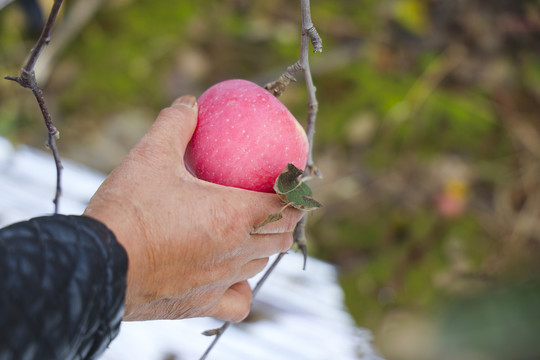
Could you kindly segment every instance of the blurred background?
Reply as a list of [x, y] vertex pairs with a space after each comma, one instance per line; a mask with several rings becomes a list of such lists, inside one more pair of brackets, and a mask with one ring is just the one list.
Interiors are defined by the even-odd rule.
[[[540, 359], [540, 0], [312, 0], [312, 18], [323, 40], [323, 53], [310, 56], [319, 105], [314, 157], [325, 178], [311, 182], [316, 198], [326, 206], [308, 219], [309, 254], [338, 266], [347, 306], [359, 326], [373, 330], [376, 344], [387, 359]], [[158, 111], [182, 94], [198, 95], [217, 81], [240, 77], [262, 84], [275, 79], [300, 56], [300, 1], [280, 0], [185, 0], [161, 2], [146, 0], [67, 0], [48, 48], [35, 68], [54, 120], [62, 135], [58, 144], [61, 155], [108, 173], [149, 128]], [[0, 9], [0, 75], [16, 74], [41, 30], [40, 8], [47, 14], [53, 1], [16, 0]], [[32, 94], [10, 81], [0, 81], [0, 135], [16, 142], [43, 147], [47, 134]], [[302, 75], [280, 98], [303, 124], [308, 110], [304, 81]]]

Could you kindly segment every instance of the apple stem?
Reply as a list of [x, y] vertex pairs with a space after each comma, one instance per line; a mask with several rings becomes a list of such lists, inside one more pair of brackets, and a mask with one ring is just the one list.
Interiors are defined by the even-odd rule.
[[53, 124], [52, 118], [45, 101], [42, 91], [37, 84], [34, 68], [39, 57], [45, 46], [49, 44], [50, 40], [50, 36], [62, 4], [64, 0], [55, 0], [53, 4], [47, 21], [45, 24], [41, 34], [33, 48], [31, 50], [27, 61], [21, 69], [20, 75], [16, 77], [6, 76], [5, 79], [17, 82], [21, 87], [30, 89], [35, 97], [42, 114], [48, 134], [47, 146], [51, 151], [55, 162], [56, 170], [56, 187], [55, 196], [53, 200], [54, 206], [54, 213], [57, 214], [59, 210], [59, 202], [62, 191], [61, 180], [61, 175], [63, 167], [60, 158], [56, 144], [56, 140], [59, 139], [59, 132]]

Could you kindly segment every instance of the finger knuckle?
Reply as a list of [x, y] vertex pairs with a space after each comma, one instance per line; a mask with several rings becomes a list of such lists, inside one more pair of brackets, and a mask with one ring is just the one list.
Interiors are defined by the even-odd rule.
[[285, 231], [290, 232], [292, 232], [296, 226], [296, 225], [300, 220], [302, 218], [303, 214], [302, 212], [296, 209], [286, 209], [289, 210], [285, 212], [284, 217], [284, 221], [283, 226], [286, 227]]
[[239, 322], [243, 320], [249, 315], [250, 311], [250, 301], [248, 298], [247, 301], [243, 302], [235, 309], [234, 313], [232, 313], [230, 317], [230, 321], [235, 322]]
[[210, 283], [218, 283], [220, 284], [228, 281], [232, 278], [235, 270], [230, 262], [226, 262], [221, 264], [217, 264], [208, 270], [209, 280]]
[[262, 271], [264, 270], [268, 263], [269, 259], [268, 257], [264, 257], [266, 258], [262, 258], [255, 260], [254, 259], [253, 265], [246, 274], [246, 280], [253, 277], [258, 274]]
[[162, 117], [169, 118], [175, 117], [179, 115], [179, 110], [173, 107], [169, 107], [162, 109], [159, 113], [158, 117]]
[[260, 267], [260, 271], [262, 271], [267, 265], [269, 261], [269, 257], [265, 257], [265, 258], [259, 260], [261, 260]]
[[292, 233], [287, 233], [280, 237], [279, 248], [279, 252], [285, 252], [289, 250], [292, 247], [293, 243], [294, 242]]

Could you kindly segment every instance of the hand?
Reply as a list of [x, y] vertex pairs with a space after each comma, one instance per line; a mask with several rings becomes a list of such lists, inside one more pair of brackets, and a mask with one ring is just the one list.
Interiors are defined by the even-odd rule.
[[124, 320], [172, 319], [209, 316], [225, 320], [240, 321], [250, 312], [251, 290], [246, 280], [263, 270], [270, 255], [288, 250], [292, 244], [292, 231], [303, 213], [294, 209], [286, 209], [282, 220], [263, 226], [254, 235], [253, 228], [265, 220], [268, 214], [278, 212], [282, 205], [276, 194], [260, 193], [208, 183], [193, 177], [186, 169], [183, 162], [185, 149], [196, 127], [197, 105], [194, 96], [184, 96], [175, 101], [171, 107], [162, 110], [150, 130], [110, 175], [92, 198], [84, 214], [102, 221], [110, 228], [127, 251], [129, 259], [128, 280]]

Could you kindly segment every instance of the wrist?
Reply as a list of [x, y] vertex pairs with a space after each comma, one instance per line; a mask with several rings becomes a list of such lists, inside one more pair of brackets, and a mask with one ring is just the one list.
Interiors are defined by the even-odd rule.
[[145, 278], [137, 272], [147, 267], [141, 266], [141, 261], [145, 261], [146, 257], [145, 254], [146, 250], [140, 245], [143, 245], [138, 234], [140, 225], [132, 223], [138, 218], [127, 214], [126, 210], [113, 205], [115, 203], [109, 200], [106, 206], [91, 203], [85, 210], [83, 215], [94, 219], [104, 224], [115, 236], [118, 241], [126, 251], [128, 259], [127, 284], [125, 302], [124, 319], [129, 319], [142, 300], [139, 291], [142, 287], [139, 283], [140, 279]]

